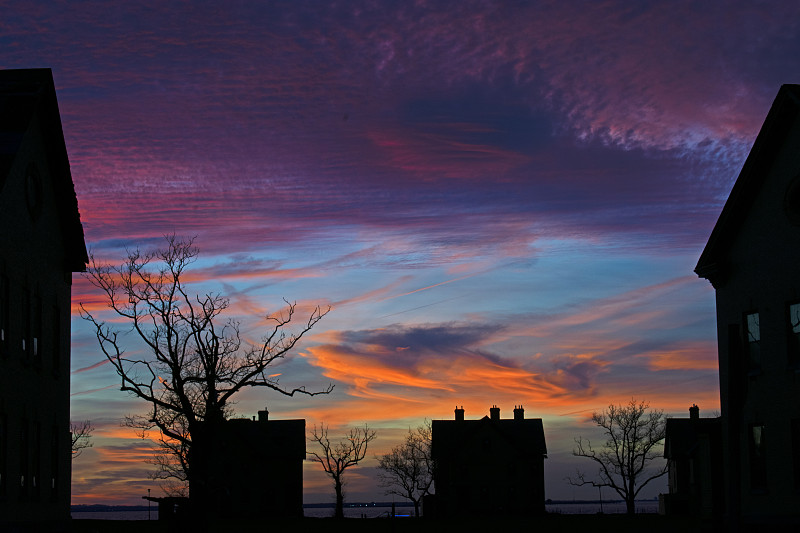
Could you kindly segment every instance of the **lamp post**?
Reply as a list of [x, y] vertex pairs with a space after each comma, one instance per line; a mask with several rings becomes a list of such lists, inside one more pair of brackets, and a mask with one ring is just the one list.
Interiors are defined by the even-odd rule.
[[151, 503], [150, 496], [151, 490], [152, 489], [148, 488], [148, 520], [151, 520]]
[[600, 514], [604, 514], [603, 511], [602, 489], [602, 487], [600, 486], [598, 486], [598, 488], [600, 496]]

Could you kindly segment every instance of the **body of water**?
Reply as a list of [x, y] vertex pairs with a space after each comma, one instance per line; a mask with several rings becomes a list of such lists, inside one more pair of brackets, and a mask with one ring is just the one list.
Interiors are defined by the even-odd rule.
[[[84, 511], [72, 511], [72, 519], [119, 520], [146, 520], [151, 519], [156, 521], [159, 515], [155, 506], [150, 511], [144, 510]], [[559, 502], [549, 503], [545, 506], [548, 513], [573, 514], [596, 514], [601, 512], [601, 502], [578, 502]], [[390, 516], [392, 510], [392, 506], [364, 504], [363, 506], [344, 508], [345, 517], [352, 518], [377, 518]], [[333, 507], [306, 507], [303, 514], [307, 517], [325, 518], [333, 516], [334, 511]], [[602, 512], [609, 514], [620, 514], [625, 513], [626, 509], [624, 502], [618, 501], [602, 502]], [[637, 513], [658, 513], [658, 500], [653, 500], [637, 501], [636, 507]], [[400, 517], [408, 517], [413, 516], [414, 506], [398, 506], [394, 507], [396, 515]]]
[[[626, 512], [626, 504], [622, 501], [615, 501], [599, 503], [601, 502], [556, 502], [544, 505], [548, 513], [572, 514], [596, 514], [602, 512], [606, 514], [622, 514]], [[658, 512], [659, 503], [658, 500], [642, 500], [636, 502], [636, 513], [654, 514]]]
[[158, 512], [155, 505], [151, 512], [139, 510], [125, 510], [103, 511], [72, 511], [70, 516], [74, 519], [84, 520], [88, 519], [103, 520], [146, 520], [150, 519], [154, 520], [158, 520]]

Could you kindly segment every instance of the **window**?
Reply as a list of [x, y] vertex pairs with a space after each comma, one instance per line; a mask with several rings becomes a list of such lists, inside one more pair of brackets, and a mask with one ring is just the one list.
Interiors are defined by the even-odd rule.
[[761, 372], [761, 351], [760, 343], [761, 339], [760, 328], [760, 320], [758, 312], [745, 315], [745, 321], [746, 341], [748, 361], [748, 369], [751, 374]]
[[41, 474], [41, 426], [38, 422], [33, 424], [32, 431], [32, 459], [31, 482], [31, 489], [35, 498], [38, 498], [40, 492]]
[[40, 368], [42, 364], [41, 328], [42, 330], [42, 309], [41, 298], [37, 291], [33, 297], [31, 319], [31, 352], [35, 364]]
[[758, 423], [750, 425], [749, 446], [750, 470], [750, 481], [751, 489], [756, 490], [761, 490], [766, 489], [767, 482], [766, 477], [765, 442], [765, 425]]
[[50, 476], [51, 498], [52, 502], [56, 500], [58, 495], [59, 458], [59, 441], [58, 437], [59, 431], [59, 427], [55, 424], [51, 430], [51, 443], [50, 447], [51, 455], [51, 469]]
[[674, 459], [668, 459], [668, 485], [670, 493], [678, 492], [678, 462]]
[[793, 476], [795, 489], [800, 489], [800, 419], [793, 419], [791, 422], [791, 445], [793, 464]]
[[61, 366], [61, 327], [60, 314], [58, 306], [53, 306], [51, 323], [52, 333], [52, 339], [50, 343], [52, 355], [52, 368], [53, 374], [56, 378], [59, 377]]
[[7, 456], [8, 451], [7, 442], [8, 435], [7, 420], [7, 416], [4, 414], [0, 414], [0, 498], [4, 497], [6, 493], [7, 479], [7, 463], [8, 465]]
[[23, 354], [23, 362], [29, 362], [30, 352], [30, 340], [29, 342], [31, 331], [31, 314], [30, 310], [31, 304], [31, 297], [30, 293], [26, 288], [22, 302], [23, 332], [21, 342], [21, 346]]
[[800, 369], [800, 303], [789, 304], [788, 311], [788, 350], [787, 354], [788, 358], [788, 367], [796, 369]]
[[7, 349], [8, 344], [9, 299], [9, 286], [7, 277], [0, 273], [0, 356], [6, 356], [8, 353]]
[[26, 499], [29, 483], [30, 485], [29, 472], [29, 449], [30, 443], [28, 421], [23, 420], [20, 428], [19, 469], [20, 474], [19, 483], [19, 495], [20, 499]]

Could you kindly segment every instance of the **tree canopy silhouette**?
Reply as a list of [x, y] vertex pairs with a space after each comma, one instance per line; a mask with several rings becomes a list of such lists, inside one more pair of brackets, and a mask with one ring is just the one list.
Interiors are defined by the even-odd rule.
[[70, 421], [71, 447], [71, 455], [72, 459], [75, 459], [81, 455], [84, 449], [93, 447], [93, 443], [91, 441], [91, 436], [95, 428], [93, 426], [89, 420], [79, 422]]
[[433, 462], [431, 456], [431, 423], [427, 421], [425, 425], [409, 430], [403, 443], [392, 448], [390, 452], [379, 457], [379, 471], [378, 476], [382, 486], [387, 487], [386, 494], [396, 495], [409, 500], [414, 504], [415, 512], [415, 517], [419, 517], [420, 504], [425, 495], [430, 494], [433, 483]]
[[[240, 334], [240, 322], [222, 315], [230, 306], [228, 298], [216, 293], [191, 294], [185, 282], [188, 267], [195, 261], [199, 253], [192, 238], [184, 239], [173, 236], [165, 236], [166, 247], [151, 252], [129, 251], [124, 262], [118, 266], [102, 264], [91, 254], [86, 277], [103, 292], [107, 306], [145, 346], [144, 352], [126, 353], [125, 335], [121, 335], [115, 319], [113, 327], [98, 319], [81, 304], [81, 316], [93, 325], [100, 348], [121, 379], [121, 389], [151, 404], [147, 414], [126, 417], [126, 424], [139, 430], [142, 437], [152, 430], [158, 430], [160, 448], [153, 461], [157, 466], [156, 478], [179, 480], [179, 486], [191, 478], [191, 447], [198, 424], [219, 425], [231, 414], [231, 403], [236, 394], [247, 388], [260, 387], [288, 396], [297, 394], [316, 395], [330, 392], [332, 385], [321, 391], [307, 391], [305, 387], [285, 388], [267, 368], [289, 355], [300, 340], [329, 311], [316, 307], [302, 324], [292, 332], [285, 331], [296, 314], [296, 305], [287, 301], [284, 311], [266, 316], [267, 328], [258, 345], [245, 342]], [[203, 435], [214, 435], [214, 431], [204, 431]]]
[[356, 465], [365, 458], [369, 442], [376, 438], [376, 433], [365, 424], [363, 428], [359, 427], [351, 428], [347, 436], [336, 443], [332, 443], [328, 436], [328, 428], [322, 423], [319, 430], [315, 425], [310, 440], [318, 444], [321, 453], [312, 450], [308, 452], [312, 460], [321, 464], [324, 470], [331, 478], [334, 484], [336, 500], [335, 513], [335, 518], [343, 518], [344, 488], [344, 472], [349, 468]]
[[666, 419], [662, 410], [648, 410], [650, 404], [632, 399], [627, 405], [609, 405], [606, 411], [592, 413], [592, 421], [604, 430], [607, 439], [601, 449], [594, 449], [589, 440], [579, 437], [575, 439], [576, 446], [572, 455], [589, 458], [599, 466], [596, 479], [587, 480], [586, 475], [578, 470], [575, 478], [566, 478], [569, 483], [577, 486], [588, 485], [596, 487], [611, 487], [626, 503], [627, 514], [635, 514], [635, 498], [649, 482], [667, 474], [667, 462], [660, 468], [649, 469], [652, 463], [662, 458], [663, 454], [660, 448], [665, 437]]

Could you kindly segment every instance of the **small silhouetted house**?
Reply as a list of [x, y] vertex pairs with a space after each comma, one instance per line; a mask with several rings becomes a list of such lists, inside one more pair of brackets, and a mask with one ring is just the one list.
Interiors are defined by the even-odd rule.
[[800, 517], [800, 326], [800, 85], [784, 85], [780, 89], [694, 271], [712, 283], [716, 296], [722, 434], [726, 515], [730, 523], [757, 521], [798, 521]]
[[[450, 517], [476, 515], [507, 515], [539, 513], [544, 512], [544, 460], [547, 454], [542, 419], [524, 418], [523, 407], [514, 407], [514, 419], [501, 419], [499, 407], [490, 408], [490, 415], [477, 420], [465, 420], [463, 407], [455, 409], [455, 420], [432, 420], [432, 456], [435, 466], [434, 475], [435, 497], [425, 501], [434, 503], [436, 517]], [[425, 511], [427, 516], [433, 515], [427, 507]]]
[[668, 418], [666, 424], [666, 434], [664, 446], [664, 456], [668, 462], [668, 479], [669, 493], [664, 500], [666, 514], [688, 514], [701, 517], [721, 517], [723, 508], [723, 485], [721, 429], [721, 418], [700, 418], [698, 406], [694, 405], [690, 409], [690, 418]]
[[87, 255], [62, 129], [52, 74], [49, 69], [0, 71], [0, 531], [7, 522], [47, 521], [53, 523], [47, 528], [57, 528], [55, 522], [69, 520], [71, 462], [69, 422], [71, 273], [85, 270]]
[[191, 471], [199, 474], [190, 476], [190, 505], [193, 510], [226, 518], [255, 519], [303, 516], [303, 464], [306, 454], [305, 420], [268, 420], [268, 410], [258, 412], [258, 419], [233, 419], [225, 421], [219, 430], [210, 435], [204, 426], [193, 435]]
[[191, 518], [189, 507], [189, 500], [187, 497], [177, 496], [155, 497], [147, 496], [143, 496], [142, 499], [152, 502], [157, 503], [157, 515], [159, 521], [170, 522], [180, 522], [190, 520]]

